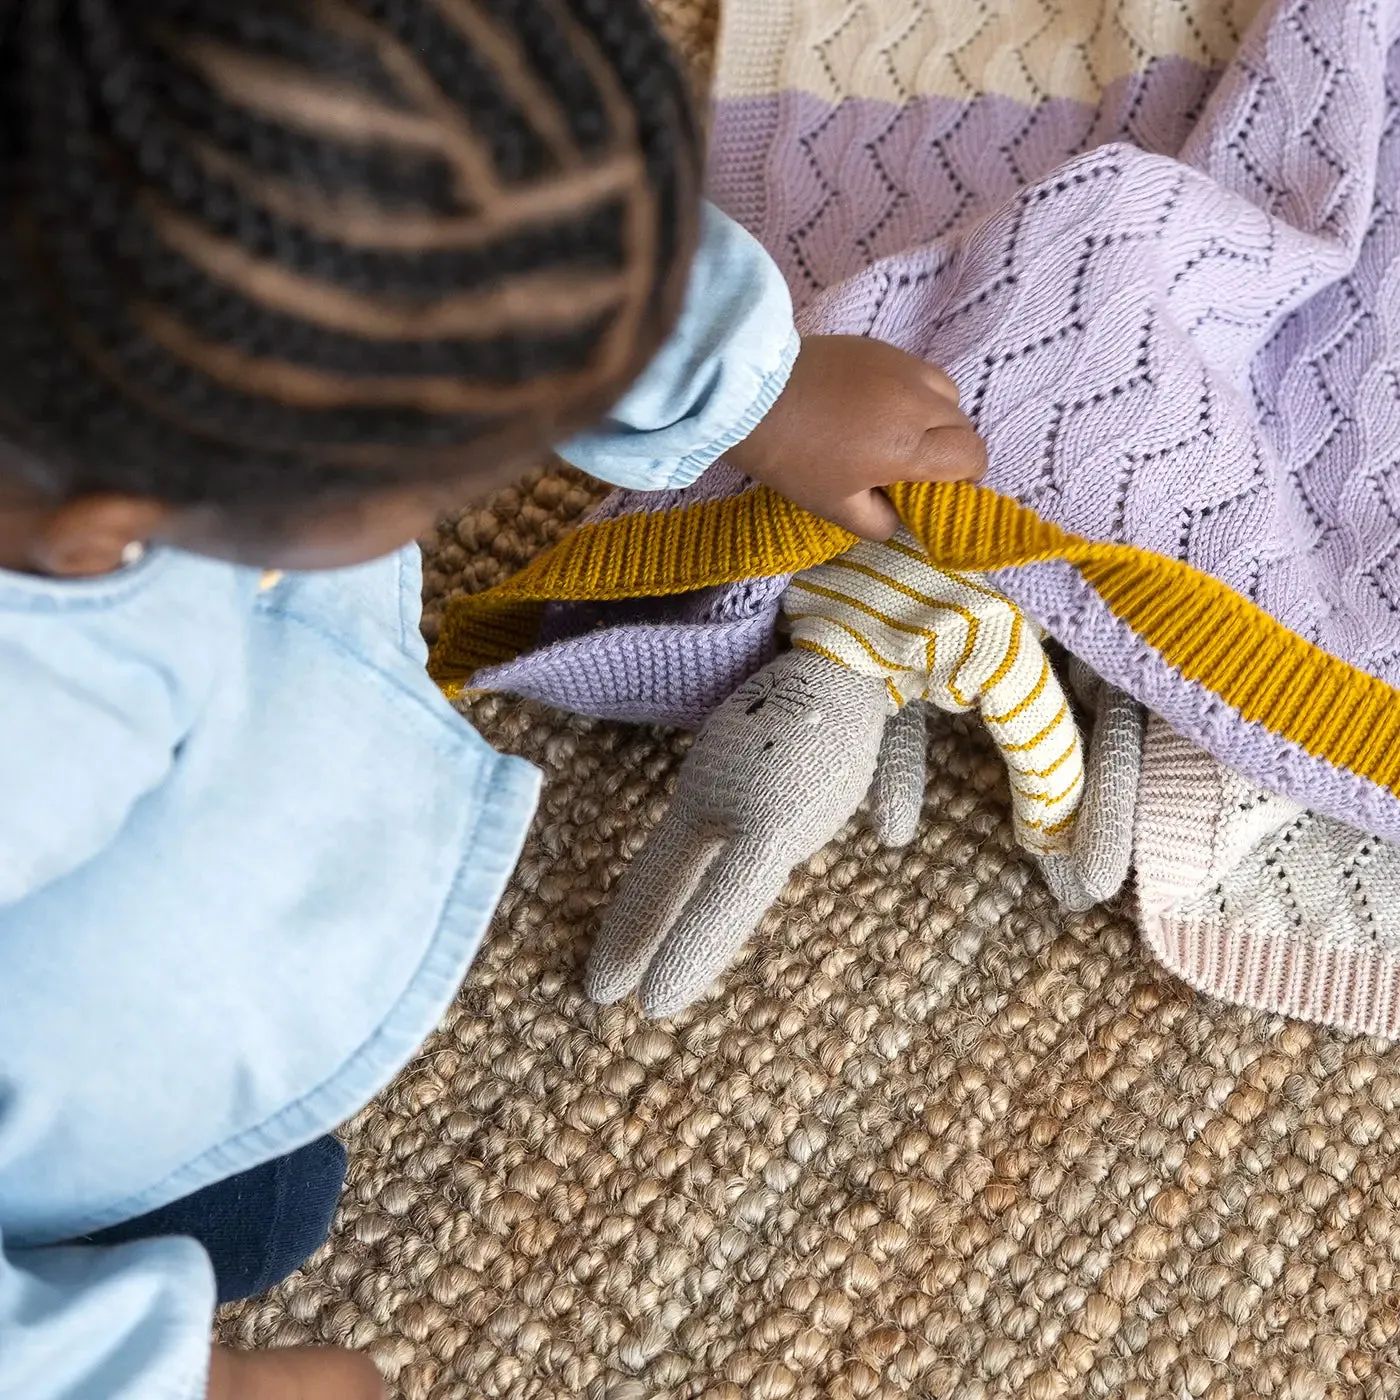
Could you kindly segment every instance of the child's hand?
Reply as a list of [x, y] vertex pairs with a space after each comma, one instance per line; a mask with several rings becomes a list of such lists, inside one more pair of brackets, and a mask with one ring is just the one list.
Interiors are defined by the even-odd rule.
[[785, 390], [751, 435], [725, 455], [732, 465], [806, 509], [872, 540], [889, 538], [898, 526], [897, 514], [879, 488], [902, 481], [979, 480], [986, 468], [985, 447], [958, 406], [958, 391], [944, 371], [886, 343], [857, 336], [817, 336], [805, 338]]
[[385, 1384], [368, 1356], [332, 1347], [299, 1347], [277, 1350], [245, 1352], [213, 1347], [206, 1400], [385, 1400]]

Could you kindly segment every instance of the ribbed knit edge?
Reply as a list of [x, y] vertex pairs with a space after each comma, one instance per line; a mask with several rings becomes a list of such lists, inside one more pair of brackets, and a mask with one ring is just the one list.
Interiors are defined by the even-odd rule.
[[1284, 929], [1240, 928], [1220, 912], [1205, 910], [1185, 916], [1175, 912], [1185, 899], [1198, 898], [1229, 871], [1222, 868], [1221, 826], [1225, 811], [1224, 771], [1214, 758], [1160, 723], [1148, 726], [1137, 811], [1135, 847], [1140, 925], [1152, 955], [1171, 973], [1214, 999], [1335, 1027], [1355, 1034], [1400, 1037], [1400, 956], [1354, 941], [1322, 941]]
[[[1141, 911], [1144, 919], [1159, 916], [1210, 884], [1217, 845], [1218, 819], [1222, 789], [1219, 763], [1208, 753], [1162, 725], [1150, 724], [1145, 731], [1142, 769], [1136, 813], [1134, 845]], [[1172, 781], [1161, 781], [1161, 774], [1170, 772]]]
[[1371, 948], [1345, 944], [1317, 944], [1293, 935], [1227, 929], [1220, 917], [1185, 920], [1166, 915], [1151, 917], [1143, 914], [1140, 927], [1152, 953], [1165, 969], [1212, 998], [1361, 1034], [1393, 1039], [1400, 1035], [1400, 959]]

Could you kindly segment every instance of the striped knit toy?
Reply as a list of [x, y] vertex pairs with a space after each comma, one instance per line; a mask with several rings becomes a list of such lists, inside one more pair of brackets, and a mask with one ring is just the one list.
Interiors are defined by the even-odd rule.
[[[586, 979], [589, 996], [610, 1003], [638, 989], [645, 1014], [664, 1017], [683, 1009], [731, 961], [797, 866], [834, 838], [869, 793], [876, 834], [887, 845], [905, 845], [916, 833], [925, 785], [925, 702], [954, 713], [978, 707], [1009, 768], [1015, 829], [1062, 903], [1078, 909], [1116, 893], [1128, 871], [1139, 744], [1123, 741], [1122, 713], [1100, 695], [1087, 782], [1082, 740], [1068, 700], [1040, 642], [1040, 628], [977, 575], [935, 568], [906, 531], [888, 543], [862, 542], [836, 559], [795, 576], [782, 603], [793, 645], [743, 685], [710, 716], [683, 767], [670, 811], [625, 875], [594, 943]], [[1099, 813], [1080, 811], [1086, 790], [1102, 800]]]
[[1018, 608], [977, 574], [943, 569], [933, 565], [906, 529], [888, 543], [862, 542], [834, 560], [794, 576], [781, 602], [794, 644], [884, 682], [891, 713], [911, 700], [924, 700], [947, 712], [978, 709], [1006, 763], [1010, 777], [1015, 833], [1025, 849], [1038, 856], [1068, 852], [1083, 787], [1083, 748], [1071, 708], [1039, 640], [1044, 633]]

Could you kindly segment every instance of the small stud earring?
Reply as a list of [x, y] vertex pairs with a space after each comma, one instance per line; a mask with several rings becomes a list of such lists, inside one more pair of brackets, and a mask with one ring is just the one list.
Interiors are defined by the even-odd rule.
[[121, 550], [120, 559], [123, 567], [130, 567], [141, 561], [146, 552], [146, 545], [140, 541], [130, 541]]

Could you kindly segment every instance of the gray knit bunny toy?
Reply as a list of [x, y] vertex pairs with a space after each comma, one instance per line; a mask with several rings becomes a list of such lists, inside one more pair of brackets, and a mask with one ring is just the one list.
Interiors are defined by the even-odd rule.
[[[653, 1019], [674, 1015], [702, 994], [734, 957], [781, 892], [791, 872], [837, 835], [868, 795], [875, 834], [889, 848], [909, 844], [917, 830], [925, 788], [926, 723], [923, 705], [914, 702], [889, 715], [884, 681], [846, 669], [807, 649], [783, 652], [739, 688], [711, 715], [682, 767], [671, 809], [623, 877], [592, 949], [585, 977], [588, 996], [608, 1004], [639, 990], [642, 1012]], [[1112, 798], [1067, 855], [1043, 864], [1053, 890], [1066, 906], [1079, 909], [1115, 893], [1128, 869], [1141, 721], [1135, 703], [1083, 672], [1078, 677], [1086, 697], [1099, 701], [1085, 782], [1090, 792]], [[1124, 773], [1100, 771], [1106, 762], [1124, 767]]]
[[783, 888], [791, 871], [835, 836], [873, 787], [875, 828], [888, 845], [908, 844], [916, 831], [924, 790], [925, 720], [920, 706], [909, 705], [887, 720], [882, 681], [846, 670], [807, 650], [784, 652], [736, 690], [710, 717], [682, 767], [672, 808], [624, 876], [593, 949], [586, 976], [587, 995], [598, 1002], [615, 1002], [639, 987], [643, 1011], [652, 1018], [672, 1015], [697, 997], [729, 963]]
[[1042, 859], [1042, 872], [1056, 901], [1067, 911], [1082, 912], [1115, 896], [1128, 878], [1132, 858], [1134, 827], [1146, 716], [1137, 701], [1099, 677], [1077, 657], [1070, 657], [1067, 669], [1071, 691], [1092, 719], [1085, 769], [1085, 785], [1069, 855]]

